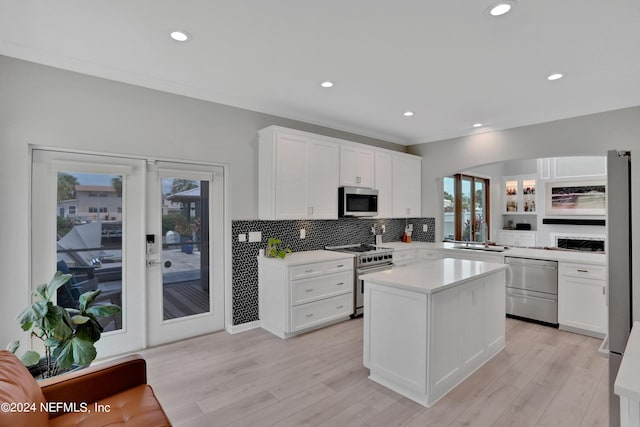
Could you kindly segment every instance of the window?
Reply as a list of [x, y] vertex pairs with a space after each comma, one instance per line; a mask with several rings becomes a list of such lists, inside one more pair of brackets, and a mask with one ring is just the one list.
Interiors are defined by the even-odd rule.
[[69, 205], [68, 210], [69, 215], [75, 215], [76, 213], [76, 206], [70, 206]]
[[103, 213], [107, 213], [108, 212], [107, 207], [100, 207], [99, 210], [99, 212]]
[[95, 207], [89, 207], [88, 210], [89, 213], [97, 213], [97, 208]]
[[443, 178], [443, 207], [444, 239], [483, 242], [489, 239], [489, 179], [460, 174]]
[[97, 197], [98, 195], [98, 193], [96, 192], [89, 192], [88, 196], [91, 197]]
[[108, 193], [104, 192], [100, 192], [99, 195], [99, 197], [108, 197]]

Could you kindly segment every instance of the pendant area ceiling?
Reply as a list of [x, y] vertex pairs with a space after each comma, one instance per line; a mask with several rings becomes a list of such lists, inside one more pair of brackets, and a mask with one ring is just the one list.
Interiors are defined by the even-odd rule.
[[[636, 0], [517, 0], [510, 13], [496, 18], [487, 13], [492, 1], [468, 0], [348, 0], [303, 1], [299, 0], [189, 0], [55, 0], [0, 0], [0, 54], [100, 77], [312, 123], [408, 145], [640, 105], [640, 2]], [[174, 30], [188, 31], [192, 38], [179, 44], [168, 36]], [[546, 79], [552, 73], [562, 73], [565, 77], [552, 81]], [[330, 89], [319, 86], [326, 79], [335, 83]]]

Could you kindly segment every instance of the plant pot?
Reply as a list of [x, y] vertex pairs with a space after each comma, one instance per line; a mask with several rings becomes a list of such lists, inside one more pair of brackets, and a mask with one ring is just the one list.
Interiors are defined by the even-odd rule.
[[[47, 378], [49, 378], [44, 376], [47, 370], [47, 363], [46, 358], [41, 358], [38, 364], [31, 366], [27, 367], [27, 368], [35, 380], [40, 380]], [[65, 369], [61, 369], [57, 367], [57, 363], [54, 359], [50, 362], [53, 365], [51, 377], [78, 370], [89, 365], [83, 366], [74, 364], [70, 367]]]

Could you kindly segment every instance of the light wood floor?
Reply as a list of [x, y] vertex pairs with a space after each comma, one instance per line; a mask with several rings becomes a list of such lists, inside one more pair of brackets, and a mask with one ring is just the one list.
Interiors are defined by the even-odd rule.
[[282, 340], [260, 329], [233, 335], [222, 332], [143, 351], [148, 363], [149, 381], [175, 426], [385, 426], [519, 426], [606, 426], [608, 422], [608, 387], [607, 360], [598, 355], [600, 340], [507, 318], [507, 348], [431, 408], [427, 409], [367, 379], [368, 371], [362, 365], [362, 319], [352, 320], [287, 340]]

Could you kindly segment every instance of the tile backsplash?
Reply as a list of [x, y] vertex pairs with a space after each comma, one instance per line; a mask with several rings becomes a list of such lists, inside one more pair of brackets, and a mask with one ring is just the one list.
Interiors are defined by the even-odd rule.
[[[378, 234], [382, 233], [382, 225], [387, 229], [382, 238], [383, 242], [400, 241], [406, 224], [413, 224], [412, 241], [435, 242], [435, 218], [381, 219], [370, 219], [346, 218], [334, 220], [277, 220], [273, 221], [253, 220], [232, 220], [232, 226], [233, 310], [233, 324], [237, 325], [258, 320], [258, 267], [257, 258], [259, 249], [265, 249], [267, 240], [272, 237], [282, 240], [284, 247], [289, 247], [293, 252], [322, 249], [326, 246], [366, 243], [374, 244], [375, 238], [371, 231], [372, 224]], [[261, 232], [261, 242], [249, 242], [249, 232]], [[247, 241], [241, 243], [237, 237], [241, 234], [247, 235]], [[305, 229], [306, 238], [300, 239], [300, 229]], [[425, 224], [428, 231], [423, 231]]]

